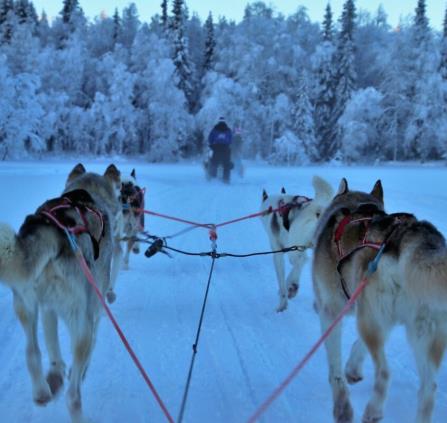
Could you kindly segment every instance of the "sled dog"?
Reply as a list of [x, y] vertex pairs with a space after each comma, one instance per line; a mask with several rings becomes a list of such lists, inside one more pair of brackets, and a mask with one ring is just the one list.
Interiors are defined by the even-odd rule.
[[435, 376], [441, 362], [447, 341], [447, 250], [444, 238], [433, 225], [425, 221], [419, 221], [413, 215], [404, 213], [384, 214], [382, 182], [377, 181], [370, 194], [349, 190], [347, 181], [343, 178], [336, 196], [322, 217], [317, 228], [313, 265], [313, 282], [322, 331], [326, 330], [341, 310], [350, 295], [365, 276], [369, 264], [375, 257], [382, 246], [383, 252], [376, 271], [368, 276], [368, 284], [356, 302], [356, 319], [361, 340], [354, 344], [344, 374], [341, 369], [341, 324], [336, 327], [326, 342], [330, 384], [333, 396], [333, 415], [337, 423], [353, 422], [353, 414], [346, 382], [358, 382], [362, 377], [361, 365], [367, 349], [371, 355], [375, 369], [375, 379], [372, 393], [363, 415], [363, 423], [377, 422], [383, 418], [383, 408], [389, 381], [389, 371], [384, 350], [384, 346], [391, 328], [397, 324], [403, 324], [407, 332], [407, 337], [415, 355], [420, 381], [416, 419], [416, 423], [427, 423], [431, 422], [436, 387]]
[[129, 256], [131, 250], [134, 254], [138, 254], [140, 251], [139, 243], [135, 239], [138, 233], [144, 230], [144, 190], [137, 185], [135, 168], [131, 173], [131, 177], [122, 180], [121, 192], [121, 196], [123, 207], [124, 231], [124, 236], [126, 238], [126, 251], [124, 255], [124, 268], [129, 269]]
[[[315, 191], [315, 199], [310, 199], [304, 196], [288, 195], [283, 187], [280, 195], [269, 195], [264, 191], [260, 210], [274, 210], [281, 209], [272, 213], [267, 213], [261, 218], [269, 239], [272, 250], [279, 250], [287, 247], [298, 246], [313, 247], [314, 233], [319, 217], [332, 199], [333, 191], [330, 185], [320, 177], [314, 176], [312, 183]], [[280, 312], [287, 308], [287, 301], [295, 296], [299, 288], [299, 280], [301, 271], [306, 259], [306, 251], [289, 251], [288, 255], [292, 268], [285, 280], [284, 253], [273, 254], [273, 260], [279, 287], [279, 304], [276, 310]]]
[[[26, 335], [26, 361], [31, 378], [33, 399], [39, 405], [45, 405], [59, 392], [64, 382], [65, 366], [61, 354], [58, 336], [58, 318], [62, 319], [67, 325], [71, 341], [72, 361], [66, 397], [68, 409], [73, 422], [82, 421], [81, 384], [87, 369], [95, 341], [100, 313], [100, 303], [81, 270], [66, 234], [67, 230], [72, 233], [90, 268], [100, 291], [104, 295], [110, 287], [112, 258], [114, 253], [114, 226], [119, 225], [121, 207], [119, 196], [121, 184], [119, 170], [113, 165], [109, 166], [103, 176], [86, 172], [83, 166], [79, 164], [70, 173], [64, 192], [60, 197], [46, 201], [34, 214], [27, 216], [17, 234], [7, 224], [0, 224], [0, 280], [12, 289], [14, 309]], [[41, 311], [44, 332], [50, 366], [48, 373], [44, 377], [37, 335], [38, 311]]]

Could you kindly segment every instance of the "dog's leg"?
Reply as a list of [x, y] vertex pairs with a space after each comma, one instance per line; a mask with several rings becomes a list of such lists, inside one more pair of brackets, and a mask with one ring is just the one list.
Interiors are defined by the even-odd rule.
[[363, 371], [362, 367], [367, 354], [367, 349], [360, 337], [353, 343], [350, 354], [349, 358], [345, 366], [345, 375], [348, 383], [353, 384], [360, 382], [363, 378]]
[[28, 369], [31, 377], [34, 402], [39, 405], [44, 405], [50, 401], [52, 397], [50, 389], [44, 377], [42, 368], [41, 353], [39, 348], [37, 334], [38, 312], [37, 303], [33, 300], [28, 301], [32, 304], [26, 304], [23, 298], [17, 292], [13, 291], [13, 300], [15, 312], [19, 319], [25, 332], [26, 338], [26, 357]]
[[304, 252], [298, 252], [289, 252], [289, 260], [292, 266], [292, 268], [287, 278], [287, 282], [286, 282], [288, 294], [288, 299], [295, 297], [299, 289], [300, 284], [299, 281], [301, 272], [306, 260], [306, 256]]
[[126, 250], [124, 254], [123, 264], [123, 268], [126, 270], [130, 269], [129, 268], [129, 259], [130, 253], [132, 246], [133, 242], [132, 240], [128, 240], [126, 243]]
[[62, 358], [59, 341], [58, 332], [58, 324], [57, 317], [54, 311], [50, 310], [44, 310], [42, 314], [42, 320], [46, 344], [49, 356], [50, 366], [46, 379], [50, 387], [52, 394], [55, 395], [58, 393], [64, 382], [65, 370], [65, 364]]
[[432, 415], [435, 399], [435, 395], [437, 386], [435, 380], [436, 373], [441, 363], [445, 348], [446, 338], [445, 333], [436, 333], [432, 334], [426, 333], [421, 334], [421, 327], [416, 328], [414, 327], [408, 330], [408, 338], [413, 348], [420, 380], [420, 385], [418, 393], [418, 402], [416, 423], [430, 423], [432, 420]]
[[[332, 388], [333, 400], [333, 414], [336, 423], [353, 423], [353, 411], [349, 397], [349, 391], [342, 371], [341, 348], [341, 342], [342, 326], [341, 321], [335, 328], [325, 342], [329, 371], [329, 382]], [[332, 323], [342, 308], [342, 304], [329, 303], [323, 304], [319, 301], [318, 306], [322, 334], [326, 331]]]
[[383, 417], [383, 410], [384, 402], [386, 398], [389, 381], [389, 371], [384, 349], [384, 345], [391, 326], [392, 325], [379, 315], [375, 314], [371, 308], [362, 307], [362, 303], [358, 308], [358, 328], [363, 340], [371, 355], [374, 364], [375, 372], [375, 376], [373, 392], [364, 412], [362, 422], [365, 423], [374, 423], [380, 421]]
[[114, 240], [112, 263], [110, 279], [110, 283], [106, 295], [107, 301], [112, 304], [116, 299], [116, 295], [114, 291], [114, 287], [117, 279], [119, 270], [120, 270], [123, 256], [121, 242], [117, 239]]
[[81, 384], [87, 369], [93, 347], [95, 337], [94, 333], [95, 329], [93, 321], [89, 319], [87, 315], [77, 315], [69, 325], [72, 347], [72, 351], [73, 361], [69, 378], [69, 386], [67, 392], [67, 404], [72, 421], [76, 423], [83, 421], [82, 411], [81, 388]]
[[[273, 260], [279, 287], [279, 293], [280, 301], [278, 306], [276, 310], [278, 312], [284, 311], [287, 307], [287, 288], [285, 280], [284, 260], [283, 253], [273, 254]], [[279, 249], [280, 247], [272, 245], [274, 250]]]

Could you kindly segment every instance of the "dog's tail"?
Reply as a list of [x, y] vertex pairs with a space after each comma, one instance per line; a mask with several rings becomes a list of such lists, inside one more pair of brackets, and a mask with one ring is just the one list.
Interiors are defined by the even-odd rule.
[[41, 273], [50, 260], [57, 256], [59, 249], [57, 243], [57, 239], [52, 236], [45, 236], [55, 229], [48, 227], [42, 227], [27, 236], [21, 236], [15, 233], [13, 229], [7, 224], [0, 223], [0, 281], [6, 283], [12, 287], [17, 284], [34, 281]]

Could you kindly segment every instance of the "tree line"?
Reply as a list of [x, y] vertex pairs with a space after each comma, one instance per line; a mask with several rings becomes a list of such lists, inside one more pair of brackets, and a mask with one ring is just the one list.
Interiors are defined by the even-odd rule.
[[209, 131], [220, 115], [230, 124], [242, 128], [244, 157], [284, 164], [300, 164], [338, 160], [345, 162], [368, 162], [380, 160], [438, 160], [446, 157], [447, 148], [447, 9], [442, 31], [433, 31], [427, 18], [425, 0], [416, 1], [414, 16], [392, 29], [382, 6], [373, 13], [357, 9], [354, 0], [346, 0], [341, 15], [336, 20], [328, 3], [321, 24], [311, 21], [304, 7], [299, 7], [290, 17], [279, 14], [262, 2], [247, 3], [242, 21], [237, 23], [222, 16], [216, 21], [211, 13], [204, 22], [189, 10], [184, 0], [162, 1], [159, 12], [148, 22], [141, 22], [135, 4], [131, 3], [121, 11], [116, 9], [112, 17], [102, 15], [88, 21], [77, 0], [64, 0], [59, 15], [50, 23], [44, 11], [39, 17], [30, 0], [0, 0], [0, 158], [5, 159], [40, 154], [140, 155], [152, 161], [174, 161], [201, 155]]

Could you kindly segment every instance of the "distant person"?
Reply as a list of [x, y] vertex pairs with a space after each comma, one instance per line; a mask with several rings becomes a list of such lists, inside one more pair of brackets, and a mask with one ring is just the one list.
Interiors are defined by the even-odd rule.
[[208, 167], [208, 175], [212, 178], [216, 177], [219, 166], [222, 166], [223, 170], [223, 181], [228, 183], [230, 180], [230, 172], [232, 167], [231, 156], [231, 146], [233, 139], [233, 134], [231, 129], [230, 129], [225, 121], [224, 117], [220, 117], [218, 122], [211, 131], [208, 137], [208, 143], [211, 150], [212, 154]]
[[244, 172], [242, 161], [242, 130], [240, 126], [236, 126], [234, 129], [234, 133], [232, 145], [232, 161], [237, 174], [241, 177], [243, 176]]

